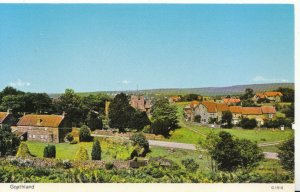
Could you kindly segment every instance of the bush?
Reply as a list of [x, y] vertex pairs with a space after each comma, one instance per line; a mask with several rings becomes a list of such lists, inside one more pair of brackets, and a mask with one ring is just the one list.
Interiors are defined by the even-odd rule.
[[279, 149], [280, 150], [279, 153], [278, 157], [280, 158], [280, 161], [284, 169], [285, 169], [291, 172], [294, 172], [294, 166], [295, 164], [294, 159], [295, 145], [294, 136], [292, 135], [289, 139], [280, 144]]
[[68, 133], [65, 138], [66, 141], [71, 142], [75, 139], [74, 138], [72, 134], [73, 133]]
[[88, 126], [84, 125], [80, 128], [79, 134], [79, 138], [80, 142], [85, 141], [90, 141], [92, 140], [91, 133], [91, 132]]
[[109, 162], [105, 163], [105, 166], [106, 170], [110, 170], [113, 169], [114, 165], [112, 162]]
[[88, 154], [87, 149], [86, 149], [82, 146], [81, 145], [75, 156], [75, 160], [82, 161], [88, 160], [89, 158]]
[[17, 157], [25, 158], [30, 157], [32, 156], [26, 143], [25, 142], [21, 142], [21, 143], [18, 149], [16, 156]]
[[140, 154], [139, 155], [139, 156], [143, 156], [144, 157], [149, 151], [149, 143], [145, 136], [141, 133], [136, 133], [134, 134], [130, 137], [131, 142], [132, 141], [133, 141], [133, 145], [136, 146], [142, 147], [144, 149], [142, 153]]
[[257, 127], [257, 121], [254, 119], [242, 118], [241, 122], [240, 120], [240, 126], [243, 128], [248, 129], [252, 129], [256, 127]]
[[45, 146], [44, 151], [44, 157], [47, 158], [55, 158], [56, 156], [56, 149], [55, 145], [47, 145], [49, 146]]
[[91, 154], [92, 160], [101, 160], [101, 151], [102, 153], [101, 148], [98, 138], [93, 144], [92, 150]]
[[63, 160], [63, 165], [64, 169], [67, 169], [72, 168], [72, 164], [69, 160], [65, 160], [64, 162]]
[[192, 172], [196, 172], [199, 167], [199, 166], [195, 161], [194, 159], [190, 158], [186, 159], [185, 159], [181, 161], [182, 165], [189, 171]]

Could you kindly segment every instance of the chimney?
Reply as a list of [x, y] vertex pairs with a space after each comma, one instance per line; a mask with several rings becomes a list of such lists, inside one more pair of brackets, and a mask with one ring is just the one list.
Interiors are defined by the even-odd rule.
[[41, 125], [42, 121], [42, 119], [41, 118], [37, 118], [37, 125]]
[[8, 114], [12, 114], [12, 109], [8, 109], [7, 112]]
[[63, 111], [62, 116], [63, 117], [65, 117], [66, 113], [67, 112]]

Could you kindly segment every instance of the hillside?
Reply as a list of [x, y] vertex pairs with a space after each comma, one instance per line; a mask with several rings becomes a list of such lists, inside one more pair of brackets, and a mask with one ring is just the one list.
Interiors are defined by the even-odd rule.
[[[140, 94], [149, 95], [149, 96], [154, 95], [182, 95], [190, 93], [194, 93], [196, 94], [208, 96], [227, 95], [236, 95], [244, 93], [244, 92], [246, 88], [250, 88], [254, 90], [256, 92], [271, 91], [276, 89], [280, 87], [286, 87], [295, 89], [294, 88], [294, 83], [270, 83], [268, 84], [255, 84], [241, 85], [237, 85], [225, 87], [214, 87], [192, 88], [173, 88], [159, 89], [139, 90], [138, 93]], [[98, 92], [91, 92], [77, 93], [80, 95], [84, 95], [101, 93], [114, 94], [119, 93], [119, 91], [100, 91]], [[132, 94], [136, 94], [138, 92], [137, 91], [123, 91], [126, 93]], [[48, 94], [52, 97], [55, 98], [59, 96], [61, 94]]]

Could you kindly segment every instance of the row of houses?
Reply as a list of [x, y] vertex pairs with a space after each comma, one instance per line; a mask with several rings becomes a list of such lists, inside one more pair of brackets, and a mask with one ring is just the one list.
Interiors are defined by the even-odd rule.
[[201, 102], [194, 101], [184, 108], [186, 120], [194, 121], [196, 116], [200, 119], [200, 123], [204, 124], [208, 124], [212, 121], [218, 122], [222, 119], [222, 114], [226, 111], [230, 111], [233, 116], [232, 122], [235, 126], [239, 123], [242, 118], [256, 119], [259, 125], [263, 125], [264, 121], [272, 119], [275, 117], [276, 111], [275, 107], [271, 106], [251, 107], [233, 106], [229, 106], [224, 103], [217, 103], [209, 101], [205, 101]]

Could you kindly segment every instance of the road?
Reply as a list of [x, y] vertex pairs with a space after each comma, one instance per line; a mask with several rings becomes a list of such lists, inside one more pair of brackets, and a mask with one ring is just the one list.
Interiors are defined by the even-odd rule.
[[[155, 140], [148, 140], [150, 146], [156, 146], [170, 148], [184, 149], [191, 150], [196, 150], [196, 148], [194, 144], [190, 144], [174, 142], [161, 141]], [[279, 159], [277, 153], [269, 152], [263, 152], [266, 159]], [[279, 140], [278, 142], [274, 142], [262, 143], [257, 146], [261, 147], [275, 145], [279, 144], [280, 142]], [[116, 137], [114, 136], [100, 135], [96, 134], [92, 134], [92, 136], [103, 137]], [[127, 137], [122, 137], [128, 139], [130, 139]]]

